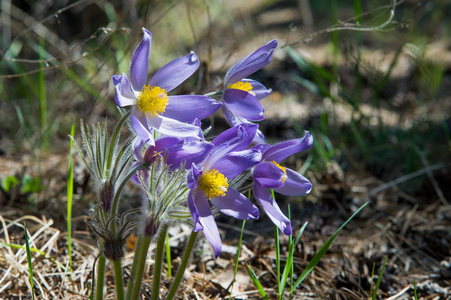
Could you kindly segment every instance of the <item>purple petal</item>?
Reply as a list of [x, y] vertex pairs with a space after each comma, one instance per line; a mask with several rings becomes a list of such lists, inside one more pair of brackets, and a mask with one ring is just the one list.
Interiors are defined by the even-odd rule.
[[261, 154], [258, 150], [254, 149], [249, 149], [241, 151], [233, 152], [229, 153], [222, 157], [218, 159], [210, 166], [208, 166], [208, 169], [215, 169], [217, 170], [230, 180], [232, 179], [247, 169], [255, 165], [261, 161]]
[[250, 83], [252, 87], [252, 94], [259, 100], [263, 99], [264, 98], [269, 95], [272, 91], [272, 89], [268, 89], [262, 84], [257, 81], [250, 79], [242, 79], [241, 81]]
[[161, 137], [156, 140], [155, 141], [155, 146], [150, 146], [146, 151], [144, 157], [144, 161], [145, 161], [150, 165], [155, 161], [156, 157], [160, 154], [165, 155], [167, 148], [171, 147], [177, 144], [182, 142], [182, 139], [174, 137]]
[[187, 170], [187, 185], [189, 189], [193, 190], [196, 188], [197, 184], [197, 179], [202, 173], [202, 171], [196, 168], [195, 164], [192, 164], [190, 169]]
[[199, 127], [189, 124], [183, 123], [173, 119], [167, 118], [161, 115], [150, 118], [146, 118], [149, 125], [153, 127], [157, 131], [165, 135], [179, 137], [198, 137], [199, 133]]
[[199, 65], [199, 61], [196, 55], [192, 51], [189, 55], [182, 57], [178, 58], [167, 64], [157, 71], [150, 81], [150, 86], [157, 86], [164, 89], [168, 92], [180, 85], [184, 81], [188, 78], [198, 69]]
[[277, 47], [277, 40], [273, 40], [268, 43], [255, 51], [243, 59], [232, 67], [227, 73], [225, 77], [225, 86], [228, 87], [229, 85], [237, 82], [251, 74], [267, 65], [271, 60], [274, 49]]
[[130, 116], [130, 123], [132, 128], [135, 132], [138, 137], [139, 138], [145, 141], [149, 144], [154, 145], [154, 139], [150, 128], [149, 127], [145, 116], [141, 114], [141, 113], [138, 108], [134, 107], [133, 112]]
[[199, 218], [199, 213], [195, 204], [193, 195], [193, 191], [190, 191], [188, 195], [187, 200], [188, 207], [193, 218], [194, 227], [193, 230], [194, 232], [198, 232], [198, 231], [203, 229], [201, 224], [198, 222]]
[[229, 187], [228, 190], [224, 196], [220, 197], [216, 197], [211, 199], [211, 203], [223, 213], [227, 215], [241, 220], [245, 220], [253, 218], [256, 219], [259, 217], [259, 211], [257, 207], [247, 198], [237, 191]]
[[140, 162], [143, 161], [143, 154], [142, 149], [143, 147], [146, 143], [146, 141], [140, 138], [137, 138], [134, 143], [133, 147], [134, 151], [134, 158], [138, 161]]
[[292, 235], [292, 230], [291, 223], [287, 217], [283, 214], [275, 200], [273, 198], [269, 190], [262, 188], [257, 183], [254, 187], [254, 194], [260, 204], [274, 224], [283, 232], [287, 235]]
[[229, 148], [229, 152], [232, 151], [237, 151], [247, 149], [251, 143], [255, 135], [258, 128], [258, 124], [249, 123], [243, 124], [235, 126], [223, 132], [216, 137], [211, 143], [216, 146], [222, 144], [226, 144], [233, 145], [233, 147]]
[[131, 63], [130, 72], [130, 80], [134, 91], [140, 91], [146, 83], [149, 63], [149, 59], [152, 39], [151, 33], [146, 29], [142, 28], [144, 34], [143, 39], [139, 45], [133, 55]]
[[313, 136], [307, 131], [306, 134], [303, 138], [295, 139], [279, 143], [273, 146], [266, 151], [263, 155], [263, 160], [268, 161], [274, 161], [279, 162], [292, 155], [299, 152], [310, 149], [313, 143]]
[[256, 182], [263, 188], [276, 188], [280, 187], [284, 185], [283, 178], [285, 174], [281, 168], [272, 163], [267, 162], [260, 163], [254, 168], [252, 173], [253, 179]]
[[272, 146], [264, 143], [260, 143], [260, 144], [253, 146], [252, 148], [256, 149], [262, 152], [263, 153], [271, 147]]
[[116, 89], [115, 100], [116, 104], [120, 107], [124, 107], [134, 105], [136, 100], [136, 97], [131, 88], [127, 75], [123, 72], [122, 75], [114, 75], [112, 78]]
[[155, 140], [155, 152], [162, 152], [166, 150], [171, 147], [183, 142], [183, 139], [175, 137], [169, 136], [163, 136], [165, 137], [161, 137]]
[[224, 105], [236, 115], [251, 121], [260, 121], [264, 119], [264, 108], [256, 97], [251, 94], [251, 93], [237, 89], [226, 89], [223, 96]]
[[[219, 256], [222, 246], [220, 237], [219, 232], [212, 213], [210, 208], [209, 203], [202, 192], [196, 190], [193, 194], [193, 203], [197, 211], [198, 217], [197, 221], [202, 227], [204, 235], [213, 247], [214, 248], [215, 258]], [[199, 226], [195, 227], [193, 231], [199, 231]]]
[[185, 168], [190, 168], [193, 163], [197, 165], [204, 161], [209, 153], [213, 147], [212, 143], [206, 142], [189, 142], [191, 143], [180, 144], [169, 149], [168, 148], [169, 154], [168, 152], [166, 163], [172, 166], [171, 168], [178, 168], [181, 164], [181, 163], [185, 162]]
[[[223, 105], [222, 108], [223, 113], [226, 119], [231, 126], [237, 126], [243, 124], [254, 124], [243, 118], [238, 116], [228, 109], [226, 105]], [[258, 129], [254, 137], [253, 142], [253, 143], [260, 144], [265, 143], [265, 138], [262, 132]]]
[[311, 192], [312, 186], [311, 182], [307, 179], [301, 175], [294, 171], [290, 169], [286, 169], [287, 178], [285, 181], [283, 186], [279, 188], [274, 188], [274, 191], [284, 195], [291, 196], [298, 196], [305, 195]]
[[205, 118], [211, 115], [222, 106], [222, 103], [208, 97], [199, 95], [183, 95], [179, 96], [169, 96], [168, 104], [165, 109], [165, 111], [162, 115], [165, 117], [171, 118], [183, 122], [193, 122], [196, 118], [201, 119]]

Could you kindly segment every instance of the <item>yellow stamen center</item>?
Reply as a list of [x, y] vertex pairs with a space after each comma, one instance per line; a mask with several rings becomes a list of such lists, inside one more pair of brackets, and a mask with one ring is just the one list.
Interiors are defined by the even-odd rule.
[[250, 83], [249, 82], [245, 82], [239, 81], [235, 83], [228, 86], [228, 89], [236, 89], [244, 91], [251, 93], [252, 89], [252, 87]]
[[280, 165], [276, 162], [275, 161], [271, 161], [271, 163], [272, 163], [278, 167], [278, 168], [282, 170], [284, 174], [282, 178], [282, 182], [284, 183], [287, 178], [286, 172], [286, 168]]
[[145, 85], [142, 89], [138, 97], [137, 106], [143, 114], [151, 118], [155, 117], [164, 112], [168, 102], [168, 96], [165, 90], [159, 87], [155, 86], [150, 87], [150, 85]]
[[220, 196], [224, 196], [229, 186], [227, 179], [224, 175], [215, 169], [213, 169], [203, 172], [198, 182], [199, 184], [199, 189], [203, 192], [207, 199], [211, 199]]

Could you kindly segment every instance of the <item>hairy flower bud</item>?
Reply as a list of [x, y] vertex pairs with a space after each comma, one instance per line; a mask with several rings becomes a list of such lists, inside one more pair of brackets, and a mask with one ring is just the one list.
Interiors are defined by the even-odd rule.
[[143, 230], [144, 235], [151, 237], [153, 237], [157, 233], [160, 226], [160, 222], [151, 214], [149, 214], [145, 216]]
[[108, 239], [104, 241], [103, 248], [103, 252], [106, 258], [110, 260], [115, 261], [121, 259], [125, 254], [124, 250], [125, 240], [116, 240]]
[[103, 212], [108, 213], [110, 212], [115, 191], [114, 192], [114, 187], [109, 180], [101, 185], [100, 190], [99, 196], [100, 200], [100, 205], [103, 211]]

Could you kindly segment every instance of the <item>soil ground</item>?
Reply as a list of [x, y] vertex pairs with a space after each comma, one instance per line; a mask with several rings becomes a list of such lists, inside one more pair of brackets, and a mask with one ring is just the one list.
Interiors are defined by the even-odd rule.
[[[266, 119], [260, 125], [269, 143], [299, 137], [299, 128], [313, 132], [316, 142], [325, 147], [326, 136], [333, 147], [333, 153], [326, 161], [320, 154], [312, 154], [313, 162], [304, 175], [314, 183], [312, 193], [306, 197], [276, 198], [285, 212], [290, 204], [294, 235], [304, 223], [309, 222], [295, 251], [294, 274], [298, 276], [329, 237], [363, 204], [370, 202], [339, 234], [316, 268], [293, 294], [293, 299], [369, 299], [378, 278], [381, 282], [375, 299], [414, 299], [415, 291], [419, 299], [449, 299], [451, 292], [451, 183], [450, 164], [451, 93], [447, 87], [451, 82], [451, 42], [444, 35], [446, 25], [426, 28], [422, 33], [429, 36], [424, 52], [415, 57], [418, 47], [411, 43], [409, 34], [418, 34], [402, 27], [412, 20], [421, 29], [421, 17], [433, 18], [426, 13], [429, 4], [433, 16], [441, 15], [433, 9], [450, 10], [450, 5], [424, 1], [400, 1], [395, 22], [388, 32], [362, 33], [362, 44], [356, 44], [355, 31], [344, 31], [340, 36], [338, 64], [334, 65], [331, 33], [317, 34], [331, 24], [330, 11], [325, 9], [326, 0], [311, 6], [314, 24], [309, 23], [304, 1], [249, 1], [245, 6], [238, 1], [230, 1], [223, 19], [215, 19], [212, 5], [210, 25], [202, 4], [185, 5], [183, 1], [175, 1], [171, 7], [156, 0], [156, 12], [149, 13], [149, 19], [142, 18], [143, 3], [136, 12], [120, 3], [110, 3], [125, 27], [139, 31], [139, 26], [126, 26], [130, 17], [138, 13], [140, 22], [151, 29], [155, 37], [153, 52], [166, 29], [179, 28], [165, 19], [166, 11], [189, 15], [199, 13], [205, 18], [191, 19], [187, 32], [193, 36], [186, 40], [181, 37], [173, 43], [196, 51], [199, 57], [205, 57], [199, 74], [207, 75], [199, 90], [219, 84], [227, 69], [242, 57], [271, 39], [278, 38], [280, 47], [274, 54], [273, 63], [252, 77], [274, 89], [273, 93], [264, 101]], [[34, 133], [28, 136], [14, 112], [14, 101], [26, 108], [28, 104], [21, 99], [12, 97], [1, 103], [2, 132], [0, 136], [0, 177], [40, 178], [41, 189], [25, 193], [18, 188], [2, 192], [0, 200], [0, 299], [31, 299], [26, 252], [4, 244], [24, 245], [23, 224], [24, 220], [30, 233], [31, 246], [42, 251], [32, 257], [37, 299], [88, 299], [97, 251], [93, 234], [87, 226], [90, 210], [95, 205], [96, 189], [79, 157], [74, 157], [73, 252], [73, 278], [63, 271], [68, 264], [66, 223], [68, 146], [67, 130], [55, 130], [48, 151], [33, 148]], [[262, 214], [260, 219], [246, 222], [236, 282], [231, 288], [241, 222], [218, 214], [217, 221], [225, 245], [222, 254], [215, 261], [210, 244], [200, 236], [183, 285], [178, 295], [180, 299], [253, 299], [261, 299], [246, 270], [245, 262], [251, 266], [271, 299], [277, 298], [274, 229], [268, 218]], [[58, 99], [53, 107], [62, 122], [82, 117], [86, 123], [102, 121], [106, 115], [114, 122], [117, 117], [107, 106], [114, 96], [109, 79], [118, 69], [103, 69], [88, 81], [102, 93], [87, 102], [87, 89], [78, 90], [86, 98], [82, 101], [61, 86], [61, 97], [75, 99], [70, 105]], [[60, 24], [42, 23], [68, 46], [77, 41], [88, 41], [95, 28], [108, 25], [105, 9], [90, 3], [60, 15]], [[292, 79], [297, 76], [314, 81], [311, 73], [301, 69], [287, 53], [288, 46], [317, 66], [333, 73], [334, 67], [340, 79], [339, 88], [327, 82], [331, 97], [314, 93]], [[172, 258], [181, 254], [191, 229], [178, 224], [169, 231]], [[286, 166], [299, 171], [308, 160], [308, 152], [285, 161]], [[440, 84], [430, 92], [424, 91], [434, 83], [426, 71], [435, 70], [432, 66], [440, 66]], [[128, 205], [139, 204], [139, 191], [132, 187], [125, 192], [124, 200]], [[378, 91], [377, 104], [374, 99], [375, 84], [390, 67], [392, 71], [383, 89]], [[20, 1], [15, 5], [31, 17], [41, 20], [36, 8]], [[129, 238], [126, 247], [125, 271], [130, 268], [135, 239]], [[228, 127], [218, 113], [208, 121], [217, 132]], [[151, 268], [149, 263], [143, 288], [144, 299], [150, 297]], [[114, 299], [113, 275], [110, 267], [107, 276], [107, 299]], [[357, 110], [347, 97], [346, 90], [359, 89], [359, 101]], [[354, 17], [352, 8], [343, 7], [337, 16], [343, 20]], [[62, 71], [47, 69], [47, 80], [57, 82]], [[89, 61], [61, 64], [77, 71], [81, 64], [89, 71]], [[162, 284], [162, 292], [168, 289], [171, 281], [165, 268]], [[359, 65], [360, 87], [356, 86], [356, 53], [360, 53]], [[67, 22], [73, 17], [86, 25], [73, 29]], [[286, 253], [288, 238], [281, 235], [282, 254]], [[131, 55], [136, 43], [128, 36], [130, 48], [124, 55]], [[384, 141], [376, 140], [376, 131], [384, 131]], [[19, 85], [18, 79], [5, 77], [10, 85]], [[376, 23], [377, 9], [369, 8]], [[28, 35], [12, 31], [25, 41]], [[362, 134], [353, 136], [351, 126]], [[364, 148], [355, 139], [361, 135]], [[161, 41], [162, 49], [172, 41]], [[57, 3], [47, 11], [56, 11]], [[176, 268], [178, 262], [175, 258], [171, 264]], [[338, 22], [345, 28], [351, 23]], [[140, 34], [132, 35], [139, 42]], [[378, 276], [385, 261], [385, 270]]]

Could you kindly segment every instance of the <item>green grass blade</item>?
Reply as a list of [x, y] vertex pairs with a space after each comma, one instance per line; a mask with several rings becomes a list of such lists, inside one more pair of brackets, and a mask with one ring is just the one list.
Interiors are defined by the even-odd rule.
[[[58, 265], [58, 267], [65, 271], [66, 271], [66, 269], [64, 265], [57, 261], [52, 257], [48, 255], [44, 252], [36, 248], [32, 247], [30, 247], [30, 251], [34, 253], [36, 253], [43, 256], [45, 259], [49, 259], [53, 262]], [[0, 241], [0, 246], [5, 247], [9, 247], [14, 249], [18, 249], [26, 250], [26, 247], [21, 245], [15, 244], [5, 243], [1, 243]]]
[[370, 292], [370, 297], [372, 297], [373, 287], [374, 278], [374, 274], [376, 266], [376, 265], [374, 262], [373, 265], [371, 276]]
[[418, 300], [417, 289], [416, 279], [414, 277], [414, 299], [417, 300]]
[[266, 293], [263, 287], [258, 279], [256, 275], [252, 269], [249, 264], [246, 263], [246, 267], [248, 271], [250, 277], [252, 281], [256, 287], [262, 297], [262, 299], [267, 300], [269, 300], [270, 299]]
[[315, 255], [312, 260], [307, 266], [306, 268], [301, 274], [295, 284], [295, 288], [297, 288], [302, 281], [307, 277], [316, 266], [327, 251], [334, 240], [338, 234], [347, 223], [365, 207], [370, 202], [368, 202], [363, 205], [344, 223], [329, 239], [321, 248]]
[[[297, 236], [294, 242], [291, 242], [289, 246], [288, 255], [286, 260], [286, 264], [282, 275], [281, 282], [278, 293], [279, 295], [279, 299], [282, 299], [283, 293], [284, 285], [287, 281], [289, 275], [294, 275], [292, 274], [293, 270], [293, 263], [294, 251], [308, 223], [307, 221], [301, 228], [299, 231]], [[290, 294], [294, 291], [295, 287], [294, 285], [293, 287], [293, 280], [291, 280], [290, 283]]]
[[374, 291], [371, 292], [372, 296], [372, 300], [375, 300], [376, 298], [377, 292], [379, 288], [382, 278], [383, 274], [385, 270], [385, 266], [388, 259], [388, 257], [386, 256], [382, 267], [377, 281], [376, 284]]
[[[274, 226], [274, 238], [275, 246], [276, 262], [277, 280], [278, 286], [278, 290], [280, 290], [281, 283], [280, 274], [280, 247], [279, 234], [279, 230], [277, 226]], [[273, 199], [275, 199], [275, 195], [273, 190], [271, 189], [270, 189]]]
[[[245, 225], [246, 220], [243, 220], [242, 227], [240, 235], [239, 242], [237, 249], [236, 257], [235, 262], [234, 273], [232, 282], [230, 286], [230, 291], [233, 291], [233, 286], [235, 282], [237, 272], [238, 268], [239, 260], [242, 244], [243, 235], [244, 231]], [[229, 299], [231, 299], [231, 295], [230, 293]], [[249, 196], [250, 198], [250, 195]]]
[[[69, 263], [69, 270], [72, 278], [72, 262], [71, 231], [72, 206], [73, 192], [73, 154], [72, 156], [73, 139], [70, 139], [69, 154], [69, 167], [67, 183], [67, 236]], [[73, 122], [70, 135], [73, 137], [75, 132], [75, 122]]]
[[35, 298], [34, 287], [33, 270], [31, 254], [29, 242], [29, 238], [26, 225], [24, 221], [25, 240], [26, 244], [27, 261], [28, 263], [29, 274], [31, 286], [31, 293], [34, 300]]

